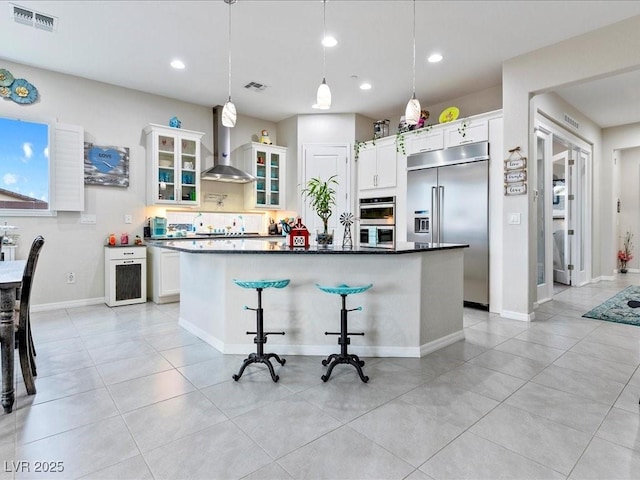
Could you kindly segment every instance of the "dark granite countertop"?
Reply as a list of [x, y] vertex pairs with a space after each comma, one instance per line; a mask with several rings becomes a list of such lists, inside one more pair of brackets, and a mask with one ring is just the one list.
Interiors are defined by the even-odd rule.
[[146, 245], [159, 247], [189, 253], [209, 253], [268, 254], [272, 253], [284, 254], [358, 254], [389, 255], [466, 248], [467, 244], [437, 244], [400, 242], [395, 249], [363, 247], [355, 247], [347, 249], [337, 245], [330, 247], [322, 247], [312, 246], [307, 249], [301, 248], [291, 248], [286, 243], [286, 238], [281, 236], [274, 236], [273, 239], [264, 238], [217, 238], [204, 240], [192, 237], [183, 237], [166, 240], [162, 239], [145, 239]]

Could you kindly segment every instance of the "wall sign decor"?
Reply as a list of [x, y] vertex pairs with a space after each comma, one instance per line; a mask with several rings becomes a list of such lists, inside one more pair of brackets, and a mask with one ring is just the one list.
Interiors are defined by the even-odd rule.
[[520, 152], [520, 148], [519, 146], [509, 150], [510, 155], [504, 162], [504, 196], [527, 194], [527, 161], [526, 157], [522, 156]]
[[86, 141], [84, 147], [84, 165], [85, 185], [95, 185], [129, 187], [129, 147], [103, 146], [98, 146]]
[[5, 69], [0, 69], [0, 97], [12, 100], [16, 103], [23, 104], [30, 104], [36, 101], [38, 94], [36, 87], [24, 79], [15, 79], [11, 72]]

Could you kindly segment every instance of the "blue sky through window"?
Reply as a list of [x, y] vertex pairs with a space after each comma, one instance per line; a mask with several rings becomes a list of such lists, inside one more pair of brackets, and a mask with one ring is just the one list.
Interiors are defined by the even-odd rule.
[[4, 118], [0, 118], [0, 188], [36, 199], [49, 202], [49, 146], [48, 125], [44, 124]]

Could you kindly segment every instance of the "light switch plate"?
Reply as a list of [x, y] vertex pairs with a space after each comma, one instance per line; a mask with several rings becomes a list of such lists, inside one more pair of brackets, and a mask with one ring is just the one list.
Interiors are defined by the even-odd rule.
[[80, 221], [81, 224], [96, 224], [96, 215], [94, 214], [81, 214]]
[[519, 225], [521, 222], [521, 214], [519, 213], [510, 213], [509, 216], [508, 223], [512, 225]]
[[124, 217], [124, 223], [127, 224], [131, 224], [132, 222], [132, 215], [128, 214], [127, 213]]

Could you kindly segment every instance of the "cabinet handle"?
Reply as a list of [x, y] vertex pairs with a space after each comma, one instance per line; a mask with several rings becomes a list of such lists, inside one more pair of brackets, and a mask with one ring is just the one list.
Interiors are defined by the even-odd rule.
[[123, 255], [132, 255], [135, 253], [133, 252], [123, 252]]
[[459, 142], [459, 144], [473, 143], [474, 140], [472, 139], [468, 139], [470, 140], [467, 140]]

